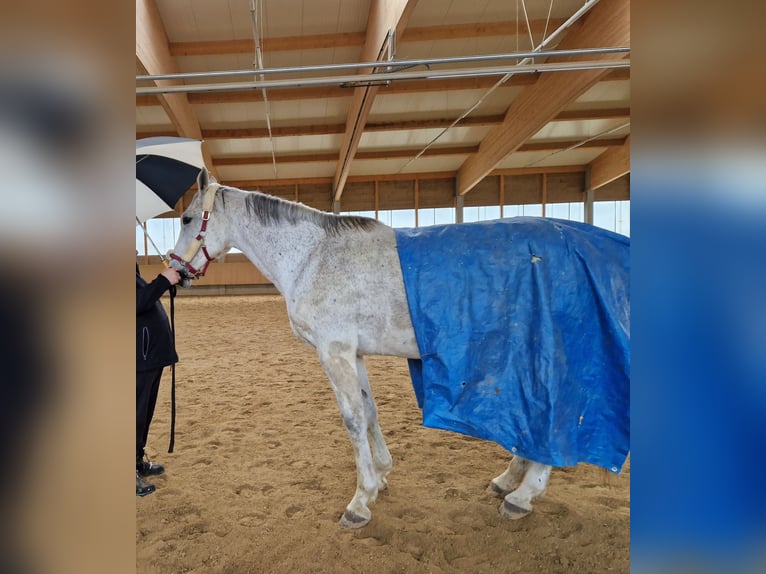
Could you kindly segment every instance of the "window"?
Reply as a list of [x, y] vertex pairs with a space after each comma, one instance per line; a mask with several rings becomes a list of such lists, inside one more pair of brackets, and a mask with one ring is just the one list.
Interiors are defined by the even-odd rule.
[[[136, 225], [136, 249], [139, 255], [148, 255], [152, 256], [165, 255], [169, 250], [173, 249], [180, 232], [181, 223], [179, 218], [162, 218], [160, 219], [150, 219], [146, 221], [147, 232], [152, 241], [147, 240], [148, 254], [144, 249], [144, 233], [141, 226]], [[232, 248], [229, 253], [242, 253], [238, 249]]]
[[548, 217], [573, 221], [584, 222], [585, 211], [583, 202], [571, 202], [567, 203], [546, 204], [546, 216]]
[[380, 210], [379, 213], [378, 220], [387, 225], [394, 228], [415, 227], [415, 212], [413, 208], [409, 210]]
[[471, 222], [491, 220], [500, 218], [500, 210], [499, 206], [480, 206], [476, 207], [464, 207], [463, 212], [463, 222]]
[[144, 251], [144, 233], [141, 226], [136, 225], [136, 249], [139, 255], [165, 255], [167, 251], [173, 248], [180, 230], [180, 218], [163, 218], [161, 219], [150, 219], [146, 221], [146, 226], [147, 232], [152, 241], [146, 240], [148, 252]]
[[630, 200], [623, 201], [612, 201], [594, 202], [593, 207], [593, 221], [594, 225], [628, 236], [630, 236]]
[[424, 226], [455, 223], [455, 209], [450, 207], [451, 208], [434, 208], [420, 209], [418, 213], [418, 226]]
[[396, 210], [392, 211], [392, 222], [391, 226], [397, 228], [411, 227], [415, 227], [415, 209], [411, 210]]
[[542, 216], [542, 204], [535, 204], [531, 205], [505, 205], [503, 209], [503, 218], [522, 216]]

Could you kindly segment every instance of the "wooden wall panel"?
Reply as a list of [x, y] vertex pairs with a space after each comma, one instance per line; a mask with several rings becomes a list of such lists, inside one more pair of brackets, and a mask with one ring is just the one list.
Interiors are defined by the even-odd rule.
[[295, 185], [285, 185], [283, 186], [267, 186], [260, 188], [256, 188], [256, 190], [261, 192], [288, 200], [295, 200]]
[[404, 180], [402, 181], [383, 181], [379, 182], [379, 210], [413, 209], [415, 204], [415, 191], [414, 180]]
[[630, 200], [630, 175], [629, 173], [603, 186], [595, 191], [595, 201], [615, 201]]
[[332, 183], [324, 184], [303, 184], [299, 185], [299, 193], [298, 200], [303, 203], [310, 206], [323, 211], [332, 211]]
[[504, 193], [505, 205], [519, 205], [538, 204], [542, 203], [542, 174], [532, 174], [530, 175], [519, 175], [505, 176], [504, 187]]
[[419, 180], [419, 208], [423, 209], [432, 208], [454, 207], [455, 185], [455, 178], [444, 178], [446, 179]]
[[[211, 263], [204, 277], [194, 281], [193, 285], [262, 285], [271, 283], [250, 261], [217, 262]], [[164, 268], [160, 262], [141, 265], [141, 274], [145, 279], [150, 280], [157, 276]]]
[[475, 206], [499, 205], [500, 197], [500, 176], [488, 176], [476, 185], [469, 193], [464, 196], [464, 207]]
[[373, 181], [367, 182], [347, 182], [341, 200], [341, 211], [375, 211], [375, 185]]
[[582, 202], [584, 197], [585, 173], [581, 172], [579, 173], [557, 174], [547, 174], [547, 203]]

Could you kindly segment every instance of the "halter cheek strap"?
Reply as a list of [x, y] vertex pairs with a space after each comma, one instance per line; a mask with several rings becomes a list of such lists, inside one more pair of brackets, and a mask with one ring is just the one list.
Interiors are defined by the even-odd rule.
[[[204, 275], [209, 265], [214, 259], [209, 255], [204, 242], [207, 231], [207, 225], [209, 221], [217, 192], [220, 187], [219, 183], [210, 183], [205, 190], [205, 194], [203, 198], [203, 204], [202, 221], [200, 231], [191, 243], [182, 257], [172, 253], [169, 254], [170, 258], [180, 263], [195, 277], [199, 277]], [[201, 270], [198, 270], [192, 266], [190, 262], [201, 249], [206, 261]]]

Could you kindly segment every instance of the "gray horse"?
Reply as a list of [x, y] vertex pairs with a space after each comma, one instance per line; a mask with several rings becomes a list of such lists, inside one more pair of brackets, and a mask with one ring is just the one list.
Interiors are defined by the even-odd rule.
[[[358, 528], [367, 524], [372, 516], [369, 506], [387, 486], [387, 477], [392, 467], [392, 459], [378, 423], [377, 410], [363, 360], [364, 355], [386, 355], [418, 359], [420, 355], [408, 307], [394, 230], [371, 218], [335, 215], [257, 192], [248, 192], [211, 182], [204, 169], [198, 182], [199, 190], [183, 216], [181, 233], [174, 250], [169, 255], [174, 266], [191, 277], [201, 277], [211, 262], [235, 247], [243, 252], [284, 296], [291, 327], [298, 337], [316, 349], [319, 359], [335, 393], [343, 421], [352, 442], [357, 470], [357, 489], [339, 521], [344, 528]], [[499, 508], [502, 517], [520, 519], [532, 512], [532, 501], [545, 492], [552, 466], [514, 456], [504, 473], [491, 480], [488, 491], [504, 499]]]

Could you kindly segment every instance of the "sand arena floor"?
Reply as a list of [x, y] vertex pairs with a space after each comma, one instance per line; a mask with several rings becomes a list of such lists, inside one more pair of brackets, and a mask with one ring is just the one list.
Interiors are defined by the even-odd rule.
[[175, 453], [167, 454], [170, 419], [170, 369], [164, 375], [147, 449], [153, 460], [166, 465], [166, 475], [152, 479], [158, 491], [136, 501], [136, 571], [142, 574], [355, 573], [592, 573], [629, 572], [630, 464], [607, 485], [598, 469], [586, 466], [554, 470], [545, 496], [536, 502], [534, 513], [521, 521], [505, 522], [496, 511], [499, 501], [485, 492], [490, 479], [504, 470], [510, 457], [500, 446], [449, 432], [423, 428], [404, 358], [368, 357], [368, 372], [379, 410], [380, 423], [394, 459], [388, 490], [375, 501], [371, 524], [357, 531], [342, 530], [337, 521], [354, 492], [356, 480], [353, 453], [331, 390], [313, 350], [292, 335], [281, 296], [230, 296], [226, 297], [180, 297], [176, 299], [177, 346], [181, 360], [177, 367], [177, 417]]

